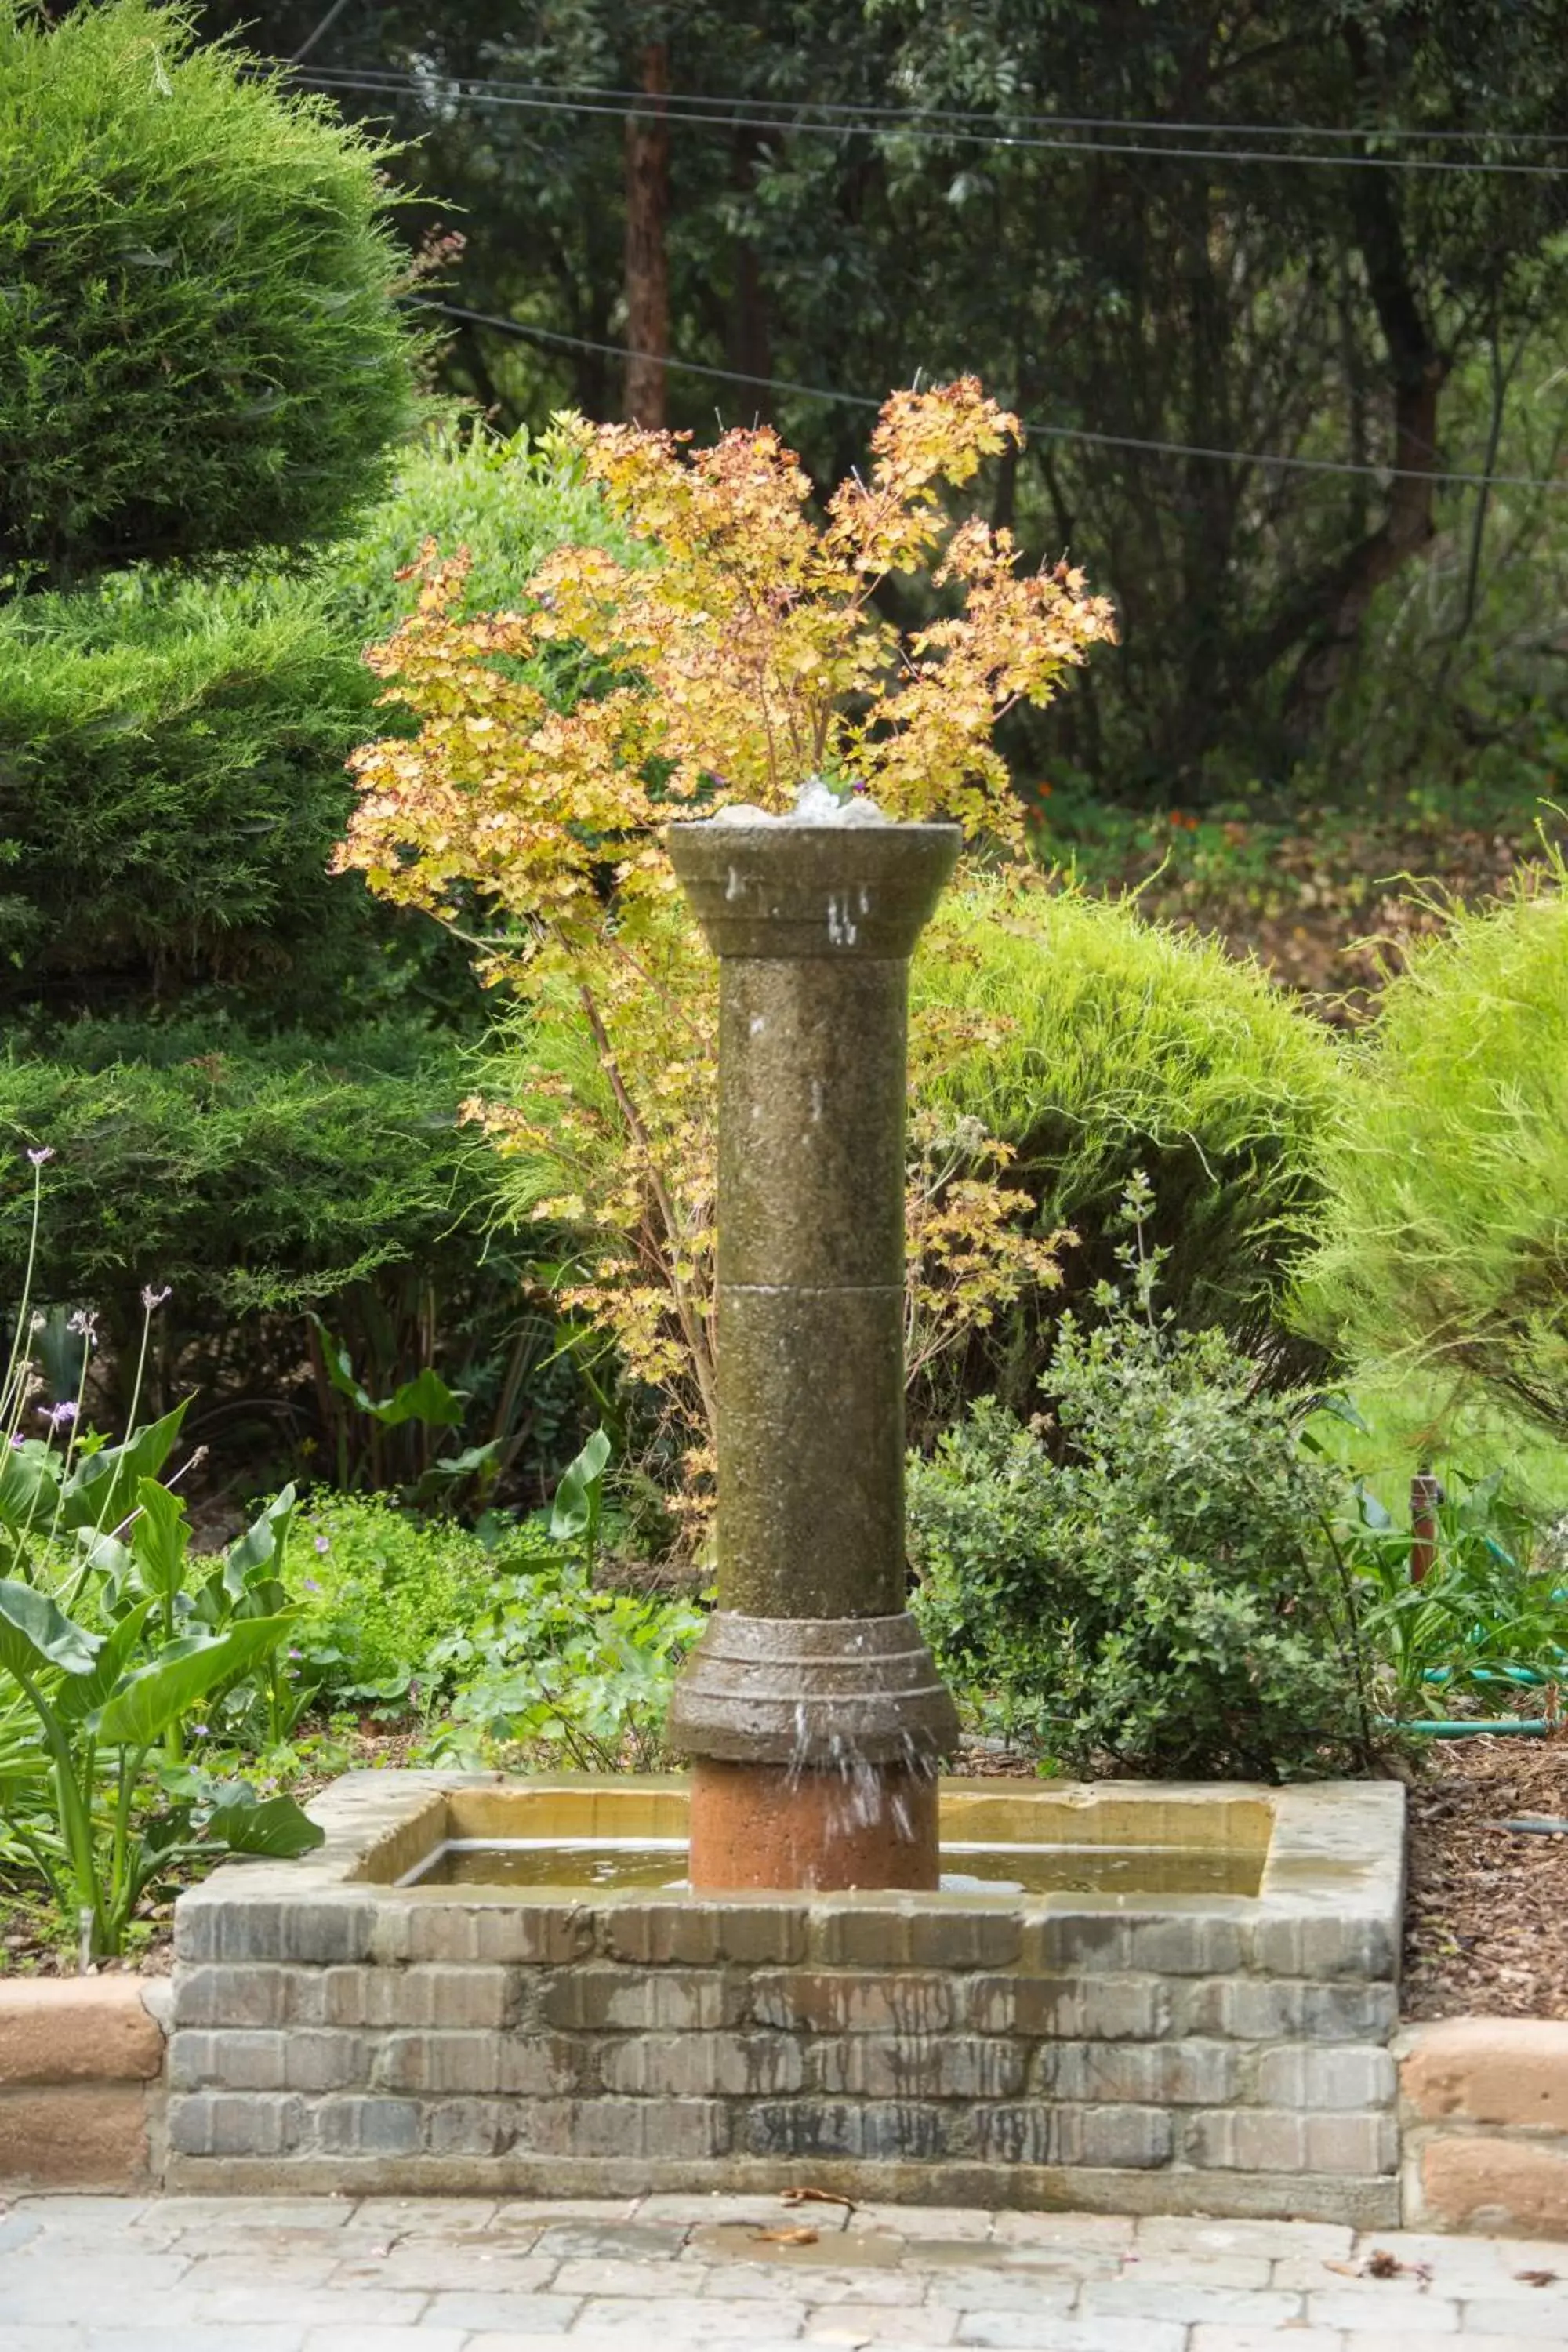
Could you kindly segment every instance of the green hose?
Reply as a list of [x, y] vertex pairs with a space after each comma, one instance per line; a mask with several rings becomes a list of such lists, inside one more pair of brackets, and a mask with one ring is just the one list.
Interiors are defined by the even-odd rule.
[[1381, 1718], [1385, 1727], [1436, 1738], [1459, 1738], [1499, 1735], [1545, 1737], [1549, 1727], [1544, 1718], [1505, 1718], [1466, 1720], [1405, 1720]]

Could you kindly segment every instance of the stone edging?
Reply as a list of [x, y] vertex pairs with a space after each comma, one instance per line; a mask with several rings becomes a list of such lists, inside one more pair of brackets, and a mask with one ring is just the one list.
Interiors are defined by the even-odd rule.
[[1568, 2238], [1568, 2021], [1476, 2017], [1406, 2026], [1394, 2045], [1400, 2063], [1400, 2114], [1405, 2227], [1474, 2231], [1538, 2238]]
[[163, 2173], [163, 2057], [169, 1989], [167, 1979], [110, 1974], [77, 1978], [31, 1978], [0, 1980], [0, 2188], [87, 2189], [126, 2194], [153, 2185]]

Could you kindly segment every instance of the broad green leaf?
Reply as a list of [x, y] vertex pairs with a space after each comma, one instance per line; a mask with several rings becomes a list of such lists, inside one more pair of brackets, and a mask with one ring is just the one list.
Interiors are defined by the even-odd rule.
[[238, 1622], [216, 1640], [196, 1644], [179, 1643], [137, 1675], [104, 1705], [94, 1728], [103, 1745], [149, 1747], [204, 1696], [266, 1656], [287, 1633], [291, 1614]]
[[281, 1559], [296, 1506], [296, 1490], [291, 1482], [271, 1501], [229, 1550], [225, 1562], [222, 1578], [223, 1590], [233, 1599], [239, 1599], [255, 1570]]
[[86, 1565], [118, 1586], [134, 1567], [134, 1557], [131, 1548], [110, 1534], [95, 1532], [90, 1527], [76, 1529], [76, 1539]]
[[73, 1675], [90, 1673], [101, 1639], [67, 1618], [49, 1596], [35, 1587], [14, 1580], [0, 1580], [0, 1666], [16, 1675], [33, 1674], [42, 1666], [54, 1665]]
[[143, 1591], [159, 1598], [169, 1599], [182, 1590], [190, 1534], [184, 1499], [171, 1492], [154, 1478], [144, 1476], [137, 1481], [136, 1499], [139, 1514], [132, 1534], [132, 1545]]
[[552, 1540], [569, 1541], [584, 1534], [596, 1520], [604, 1472], [610, 1455], [610, 1441], [603, 1427], [595, 1431], [561, 1477], [553, 1502], [549, 1531]]
[[390, 1398], [369, 1407], [375, 1419], [387, 1427], [396, 1427], [414, 1420], [433, 1427], [456, 1427], [463, 1415], [463, 1394], [451, 1390], [433, 1369], [426, 1366], [412, 1380], [400, 1385]]
[[1389, 1511], [1363, 1483], [1357, 1481], [1356, 1496], [1363, 1523], [1371, 1531], [1379, 1532], [1392, 1528], [1393, 1521]]
[[329, 1381], [334, 1389], [384, 1425], [394, 1428], [414, 1420], [437, 1427], [455, 1427], [461, 1420], [466, 1391], [453, 1391], [429, 1366], [400, 1387], [388, 1399], [374, 1401], [354, 1376], [348, 1349], [331, 1337], [319, 1317], [310, 1317], [321, 1337], [323, 1360]]
[[18, 1535], [32, 1532], [53, 1520], [59, 1486], [61, 1457], [38, 1440], [27, 1440], [20, 1446], [0, 1445], [0, 1525]]
[[332, 1338], [319, 1316], [310, 1313], [308, 1318], [321, 1338], [323, 1362], [329, 1381], [332, 1388], [366, 1412], [374, 1412], [375, 1409], [373, 1401], [353, 1373], [351, 1357], [346, 1347]]
[[432, 1465], [428, 1474], [431, 1477], [452, 1480], [469, 1475], [496, 1465], [501, 1449], [501, 1440], [492, 1440], [468, 1448], [457, 1454], [441, 1458]]
[[253, 1803], [232, 1803], [217, 1808], [206, 1823], [207, 1835], [236, 1853], [292, 1860], [322, 1845], [325, 1831], [310, 1820], [292, 1797], [281, 1794]]
[[137, 1432], [121, 1446], [104, 1448], [79, 1459], [64, 1488], [63, 1522], [69, 1528], [94, 1526], [112, 1532], [134, 1507], [139, 1482], [143, 1478], [156, 1478], [175, 1445], [191, 1399], [187, 1397], [159, 1421]]
[[81, 1721], [105, 1703], [126, 1673], [153, 1602], [150, 1598], [139, 1603], [113, 1626], [88, 1673], [61, 1685], [55, 1694], [54, 1706], [63, 1721]]

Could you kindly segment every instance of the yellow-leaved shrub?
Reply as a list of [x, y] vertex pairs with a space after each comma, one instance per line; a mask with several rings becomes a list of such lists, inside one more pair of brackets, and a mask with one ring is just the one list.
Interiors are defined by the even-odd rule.
[[[602, 548], [559, 548], [533, 575], [526, 611], [460, 616], [465, 557], [426, 545], [418, 609], [366, 659], [420, 720], [418, 736], [375, 741], [354, 756], [360, 799], [337, 861], [389, 899], [423, 908], [469, 937], [487, 971], [525, 999], [527, 1077], [513, 1101], [470, 1105], [502, 1149], [528, 1164], [530, 1204], [580, 1235], [581, 1259], [560, 1303], [616, 1342], [628, 1371], [659, 1392], [684, 1441], [699, 1490], [714, 1426], [715, 971], [683, 908], [659, 836], [665, 824], [743, 801], [782, 814], [809, 777], [871, 794], [891, 818], [950, 818], [994, 846], [1016, 847], [1019, 818], [993, 730], [1020, 700], [1042, 704], [1113, 625], [1110, 605], [1067, 566], [1026, 572], [1008, 532], [951, 514], [942, 496], [1022, 434], [1017, 423], [968, 378], [927, 392], [894, 394], [872, 434], [870, 470], [844, 481], [816, 516], [808, 479], [771, 427], [734, 433], [696, 450], [678, 436], [559, 418], [555, 436], [649, 561], [626, 564]], [[1006, 1146], [917, 1117], [910, 1157], [909, 1352], [917, 1370], [1056, 1268], [1048, 1244], [1021, 1230], [1027, 1200], [999, 1186]], [[924, 574], [937, 593], [938, 617], [905, 635], [880, 610], [876, 592], [891, 573]], [[565, 652], [595, 683], [563, 708], [553, 664]]]

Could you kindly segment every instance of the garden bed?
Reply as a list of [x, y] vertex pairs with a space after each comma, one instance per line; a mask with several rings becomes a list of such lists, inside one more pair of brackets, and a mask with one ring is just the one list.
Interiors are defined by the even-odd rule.
[[1478, 2014], [1568, 2020], [1568, 1949], [1561, 1929], [1568, 1910], [1568, 1837], [1521, 1833], [1493, 1825], [1511, 1819], [1568, 1817], [1568, 1738], [1477, 1738], [1438, 1748], [1409, 1792], [1410, 1844], [1403, 2012], [1414, 2021]]

